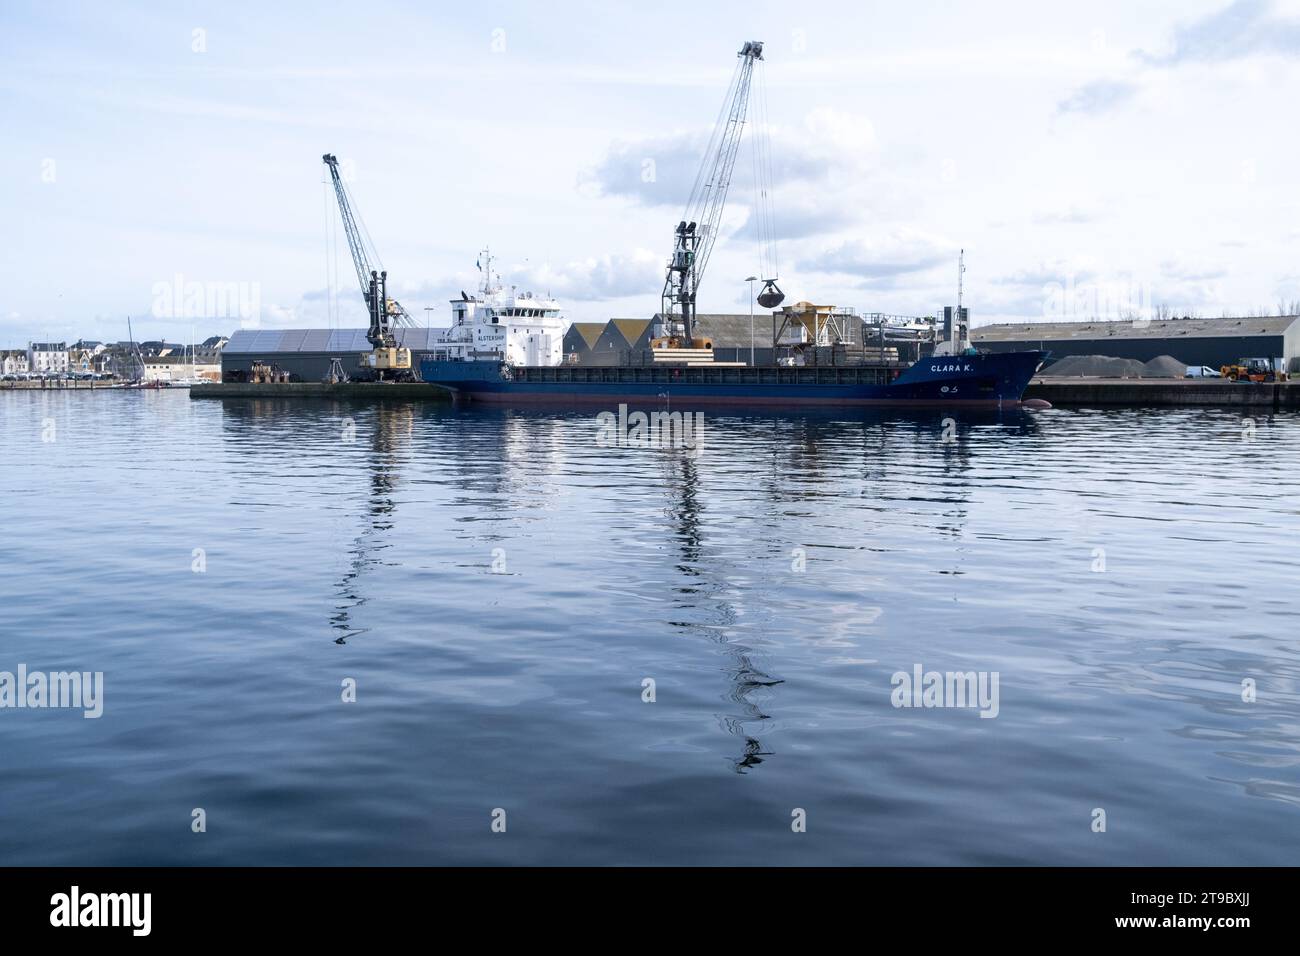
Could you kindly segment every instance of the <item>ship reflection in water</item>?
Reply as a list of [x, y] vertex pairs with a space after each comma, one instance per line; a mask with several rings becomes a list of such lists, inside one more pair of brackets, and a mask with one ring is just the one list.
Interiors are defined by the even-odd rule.
[[[251, 399], [204, 402], [164, 391], [143, 397], [3, 394], [0, 440], [29, 450], [22, 468], [0, 469], [6, 501], [49, 499], [26, 514], [23, 546], [4, 539], [8, 662], [104, 671], [106, 710], [97, 722], [17, 709], [0, 719], [0, 744], [13, 771], [0, 798], [0, 857], [12, 863], [1086, 863], [1291, 863], [1297, 852], [1295, 760], [1300, 668], [1289, 599], [1300, 557], [1277, 543], [1296, 533], [1300, 424], [1293, 415], [1257, 421], [1252, 469], [1240, 468], [1241, 420], [1227, 411], [998, 412], [867, 410], [790, 414], [706, 409], [701, 448], [608, 445], [592, 410]], [[1000, 674], [996, 720], [968, 708], [893, 707], [891, 675], [916, 669]], [[31, 442], [32, 423], [75, 414], [52, 446]], [[208, 809], [209, 833], [184, 840], [193, 806]], [[1092, 808], [1106, 807], [1111, 832], [1092, 833]], [[113, 543], [92, 553], [67, 547], [69, 537]], [[1242, 702], [1242, 678], [1258, 682], [1260, 703]], [[492, 809], [507, 810], [507, 834], [490, 832]], [[57, 615], [29, 595], [58, 594]], [[794, 811], [805, 812], [807, 832], [791, 832]]]

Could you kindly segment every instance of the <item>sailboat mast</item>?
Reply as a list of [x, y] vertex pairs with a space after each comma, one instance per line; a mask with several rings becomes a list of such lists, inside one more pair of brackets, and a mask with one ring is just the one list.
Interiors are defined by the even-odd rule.
[[[129, 345], [131, 348], [133, 361], [131, 371], [132, 381], [141, 381], [143, 378], [143, 364], [138, 344], [135, 342], [130, 315], [127, 316], [128, 325]], [[139, 374], [137, 377], [137, 364], [139, 367]]]

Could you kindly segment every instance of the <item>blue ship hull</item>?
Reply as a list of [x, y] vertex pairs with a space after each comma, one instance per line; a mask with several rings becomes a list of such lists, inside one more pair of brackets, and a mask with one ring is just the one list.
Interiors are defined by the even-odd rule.
[[536, 402], [562, 404], [597, 402], [651, 403], [688, 399], [710, 404], [817, 405], [1002, 406], [1019, 404], [1026, 387], [1046, 356], [1041, 351], [928, 357], [908, 367], [882, 365], [781, 367], [679, 366], [609, 366], [510, 367], [494, 362], [425, 361], [419, 366], [423, 382], [451, 391], [456, 398], [495, 403]]

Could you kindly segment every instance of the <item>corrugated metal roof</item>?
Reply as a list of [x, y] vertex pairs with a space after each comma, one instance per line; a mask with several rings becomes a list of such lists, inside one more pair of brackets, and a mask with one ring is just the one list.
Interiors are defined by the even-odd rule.
[[[748, 313], [740, 314], [698, 313], [695, 317], [695, 327], [698, 334], [710, 338], [716, 347], [726, 348], [741, 347], [748, 347], [751, 340], [751, 317]], [[764, 341], [764, 329], [770, 341], [772, 318], [770, 312], [762, 311], [754, 313], [753, 320], [754, 340], [761, 345]]]
[[[370, 346], [366, 339], [367, 329], [289, 329], [267, 330], [239, 330], [233, 333], [224, 349], [224, 353], [262, 356], [279, 353], [335, 353], [340, 355], [370, 351]], [[402, 328], [394, 331], [399, 344], [416, 351], [431, 351], [433, 338], [443, 330], [418, 328]]]
[[971, 341], [1029, 341], [1078, 339], [1083, 340], [1177, 338], [1205, 338], [1268, 335], [1282, 335], [1299, 320], [1300, 316], [1266, 316], [1254, 317], [1206, 319], [1171, 319], [1137, 323], [1125, 321], [1048, 322], [993, 324], [971, 329]]

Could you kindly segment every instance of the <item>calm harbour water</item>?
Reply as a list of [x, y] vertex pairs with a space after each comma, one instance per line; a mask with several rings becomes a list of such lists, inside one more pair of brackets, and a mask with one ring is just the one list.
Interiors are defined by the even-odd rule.
[[[1246, 442], [1241, 415], [1224, 409], [958, 414], [955, 441], [945, 443], [941, 412], [710, 413], [701, 452], [601, 446], [592, 413], [249, 400], [196, 402], [178, 390], [149, 393], [0, 393], [4, 534], [0, 536], [0, 669], [104, 671], [104, 715], [95, 721], [74, 710], [0, 709], [0, 864], [669, 864], [1293, 864], [1300, 860], [1300, 647], [1294, 592], [1300, 568], [1300, 418], [1261, 415]], [[923, 669], [998, 672], [1000, 697], [996, 719], [969, 708], [895, 709], [890, 675]], [[191, 833], [192, 809], [206, 810], [207, 833]], [[506, 810], [507, 832], [491, 832], [493, 808]], [[807, 833], [791, 832], [793, 809], [806, 810]], [[341, 701], [343, 679], [356, 680], [357, 702]], [[1106, 810], [1106, 833], [1093, 832], [1094, 807]], [[1244, 678], [1256, 681], [1258, 700], [1242, 701]], [[643, 679], [655, 680], [655, 702], [643, 702]]]

